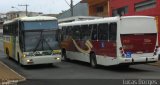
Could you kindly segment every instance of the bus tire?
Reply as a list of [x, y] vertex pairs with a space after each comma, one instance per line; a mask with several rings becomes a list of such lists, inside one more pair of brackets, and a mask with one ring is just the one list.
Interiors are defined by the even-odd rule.
[[6, 49], [6, 54], [8, 59], [11, 59], [9, 55], [9, 51], [10, 50]]
[[65, 49], [62, 49], [62, 55], [61, 53], [62, 61], [67, 61], [68, 59], [67, 58]]
[[19, 53], [17, 53], [17, 59], [18, 57], [17, 61], [19, 65], [20, 64], [20, 60]]
[[90, 63], [91, 67], [96, 68], [97, 66], [97, 62], [95, 53], [91, 53], [90, 56]]

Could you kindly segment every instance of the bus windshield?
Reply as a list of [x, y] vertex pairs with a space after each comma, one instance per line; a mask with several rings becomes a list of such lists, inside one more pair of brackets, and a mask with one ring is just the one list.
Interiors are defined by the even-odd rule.
[[57, 21], [25, 21], [24, 23], [23, 21], [24, 30], [43, 30], [56, 29], [58, 28], [58, 24]]
[[25, 32], [25, 43], [24, 41], [25, 45], [25, 50], [26, 52], [33, 51], [37, 51], [50, 50], [59, 49], [59, 47], [58, 43], [56, 30], [52, 31], [48, 31], [42, 32], [37, 31], [35, 32]]

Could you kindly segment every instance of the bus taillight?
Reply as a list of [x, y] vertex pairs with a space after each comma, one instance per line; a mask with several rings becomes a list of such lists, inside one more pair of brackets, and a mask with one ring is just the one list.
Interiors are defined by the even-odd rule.
[[157, 55], [158, 50], [159, 46], [156, 46], [154, 52], [153, 56]]
[[125, 53], [123, 48], [121, 46], [119, 49], [122, 57], [125, 57]]

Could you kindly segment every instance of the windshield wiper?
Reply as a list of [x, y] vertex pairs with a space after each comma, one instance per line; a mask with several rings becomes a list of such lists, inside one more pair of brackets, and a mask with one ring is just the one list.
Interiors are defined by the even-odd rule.
[[52, 52], [52, 48], [51, 47], [46, 40], [47, 39], [44, 39], [43, 31], [42, 33], [41, 31], [40, 39], [34, 50], [34, 52], [38, 50], [37, 49], [41, 43], [42, 45], [42, 50], [44, 50], [44, 41], [48, 46], [49, 48]]
[[41, 31], [40, 38], [40, 39], [37, 44], [35, 48], [34, 47], [34, 52], [35, 52], [42, 41], [42, 33]]

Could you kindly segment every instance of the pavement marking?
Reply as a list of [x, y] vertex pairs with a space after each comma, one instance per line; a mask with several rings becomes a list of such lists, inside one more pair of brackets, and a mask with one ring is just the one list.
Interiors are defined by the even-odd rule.
[[0, 60], [0, 64], [4, 65], [4, 66], [16, 74], [22, 78], [21, 80], [16, 80], [19, 82], [25, 81], [27, 79], [12, 69], [8, 66], [2, 62]]

